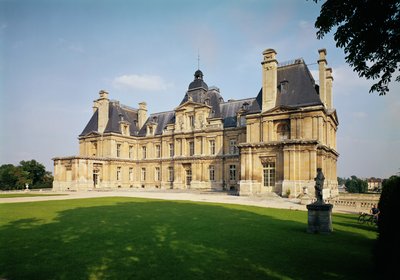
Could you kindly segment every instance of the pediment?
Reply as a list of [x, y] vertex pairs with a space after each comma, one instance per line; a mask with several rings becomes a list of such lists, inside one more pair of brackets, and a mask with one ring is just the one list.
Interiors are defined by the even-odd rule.
[[295, 107], [283, 106], [277, 106], [263, 113], [264, 114], [277, 113], [281, 113], [293, 111], [297, 110], [299, 109]]
[[176, 108], [175, 107], [175, 111], [177, 111], [192, 110], [195, 108], [211, 108], [211, 106], [202, 103], [198, 103], [190, 100], [188, 101], [187, 101]]
[[85, 137], [91, 137], [100, 136], [100, 133], [96, 131], [92, 131], [87, 134], [82, 136]]

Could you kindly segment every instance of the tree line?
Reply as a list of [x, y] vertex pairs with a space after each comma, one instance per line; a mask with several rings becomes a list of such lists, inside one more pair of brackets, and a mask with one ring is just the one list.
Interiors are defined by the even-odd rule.
[[21, 161], [16, 167], [12, 164], [5, 164], [0, 166], [0, 190], [12, 190], [25, 189], [27, 183], [30, 189], [52, 188], [53, 177], [51, 172], [46, 171], [44, 165], [34, 160], [29, 161]]

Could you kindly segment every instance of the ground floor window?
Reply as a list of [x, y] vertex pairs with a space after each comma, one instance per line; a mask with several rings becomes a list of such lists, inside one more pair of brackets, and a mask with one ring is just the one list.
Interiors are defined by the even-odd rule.
[[209, 168], [209, 180], [211, 181], [215, 181], [215, 167], [212, 165], [210, 165]]
[[146, 181], [146, 168], [142, 168], [141, 171], [141, 181]]
[[189, 186], [191, 185], [192, 177], [192, 172], [191, 168], [187, 168], [189, 169], [186, 169], [186, 185]]
[[266, 187], [274, 187], [275, 185], [275, 163], [273, 162], [269, 162], [267, 163], [263, 163], [263, 186]]
[[168, 167], [168, 180], [169, 182], [173, 182], [174, 180], [174, 171], [173, 167]]
[[134, 177], [133, 168], [129, 168], [129, 180], [132, 181], [134, 180]]
[[159, 167], [155, 167], [155, 181], [160, 181], [160, 176], [161, 178], [160, 174], [161, 176], [160, 169]]
[[235, 181], [236, 179], [236, 165], [230, 165], [229, 170], [229, 178], [231, 181]]
[[117, 177], [117, 181], [120, 181], [121, 179], [121, 167], [117, 167], [117, 175], [116, 173]]

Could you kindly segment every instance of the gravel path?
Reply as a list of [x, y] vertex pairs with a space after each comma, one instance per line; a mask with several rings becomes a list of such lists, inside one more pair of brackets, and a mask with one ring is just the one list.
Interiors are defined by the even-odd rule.
[[[299, 199], [289, 199], [276, 196], [251, 197], [230, 195], [224, 192], [209, 192], [178, 190], [140, 190], [93, 191], [79, 192], [34, 192], [42, 195], [49, 194], [63, 194], [58, 196], [36, 196], [26, 197], [4, 198], [0, 198], [0, 203], [32, 202], [41, 201], [76, 199], [102, 197], [132, 197], [158, 199], [169, 200], [192, 201], [200, 202], [223, 203], [232, 204], [247, 205], [263, 207], [284, 209], [299, 210], [305, 211], [307, 210], [305, 205], [301, 205]], [[342, 213], [359, 213], [355, 209], [340, 207], [333, 207], [333, 212]]]

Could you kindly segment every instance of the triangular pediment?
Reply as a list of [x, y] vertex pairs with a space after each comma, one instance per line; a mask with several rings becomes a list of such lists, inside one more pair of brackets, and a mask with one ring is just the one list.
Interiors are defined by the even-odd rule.
[[262, 113], [262, 114], [279, 113], [289, 112], [293, 111], [298, 110], [298, 107], [294, 107], [286, 106], [280, 105], [282, 106], [277, 106], [269, 110]]
[[81, 137], [90, 137], [99, 136], [100, 134], [100, 133], [96, 131], [92, 131], [90, 132], [85, 135], [81, 135]]
[[175, 107], [175, 111], [181, 111], [189, 109], [198, 108], [211, 108], [211, 106], [201, 103], [194, 102], [194, 101], [189, 100], [187, 101], [176, 108]]

